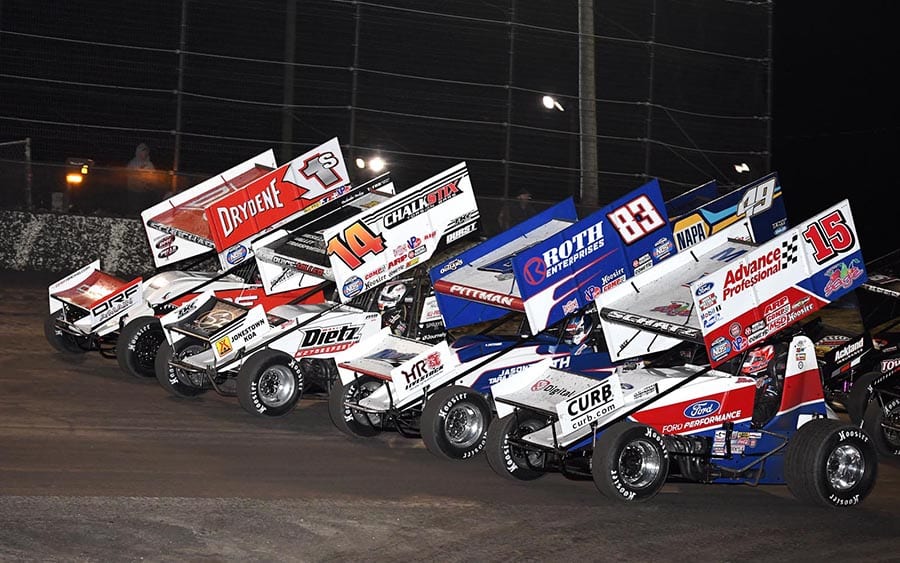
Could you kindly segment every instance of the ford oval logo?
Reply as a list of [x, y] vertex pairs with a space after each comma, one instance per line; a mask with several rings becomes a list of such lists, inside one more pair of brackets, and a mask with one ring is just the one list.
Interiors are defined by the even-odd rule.
[[712, 415], [718, 411], [721, 406], [719, 402], [714, 400], [702, 400], [694, 403], [685, 408], [684, 413], [685, 417], [693, 419], [701, 418]]
[[712, 290], [713, 286], [712, 282], [708, 282], [701, 285], [697, 288], [695, 292], [696, 296], [701, 296], [707, 293]]

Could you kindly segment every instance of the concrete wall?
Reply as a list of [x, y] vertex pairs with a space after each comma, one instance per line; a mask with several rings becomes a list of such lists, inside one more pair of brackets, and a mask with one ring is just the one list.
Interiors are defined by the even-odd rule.
[[154, 268], [144, 231], [139, 220], [135, 219], [43, 213], [36, 214], [17, 211], [0, 210], [0, 252], [1, 268], [9, 270], [48, 272], [67, 274], [99, 258], [102, 270], [123, 277], [153, 274]]

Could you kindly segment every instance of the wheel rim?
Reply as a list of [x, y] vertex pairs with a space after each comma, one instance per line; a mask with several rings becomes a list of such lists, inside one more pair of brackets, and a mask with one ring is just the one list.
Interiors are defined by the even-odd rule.
[[260, 399], [263, 404], [269, 407], [279, 407], [285, 404], [293, 397], [295, 390], [295, 380], [293, 372], [286, 366], [276, 365], [268, 368], [260, 375], [258, 386], [258, 394]]
[[639, 489], [647, 487], [657, 479], [661, 470], [662, 460], [658, 448], [648, 440], [635, 440], [626, 445], [619, 456], [618, 463], [618, 472], [623, 481], [630, 487], [634, 489]]
[[460, 447], [469, 447], [478, 441], [484, 431], [484, 419], [479, 409], [470, 404], [460, 404], [454, 406], [448, 413], [446, 419], [445, 428], [446, 436], [453, 445]]
[[[178, 368], [171, 367], [175, 377], [181, 384], [192, 387], [202, 387], [204, 379], [203, 373], [199, 372], [188, 371]], [[202, 352], [206, 348], [202, 345], [198, 344], [193, 344], [186, 347], [177, 354], [178, 359], [184, 359]]]
[[832, 489], [839, 491], [845, 491], [854, 487], [862, 480], [866, 470], [864, 457], [861, 451], [851, 444], [841, 444], [832, 451], [826, 462], [826, 477]]
[[884, 416], [882, 422], [882, 430], [885, 441], [894, 449], [900, 448], [900, 420], [900, 403], [895, 403]]
[[153, 371], [155, 359], [160, 346], [164, 339], [162, 331], [152, 331], [152, 330], [136, 341], [134, 348], [135, 358], [139, 367]]
[[[364, 412], [355, 408], [351, 408], [353, 419], [360, 424], [374, 426], [378, 427], [381, 423], [381, 415], [377, 414]], [[381, 384], [376, 381], [366, 381], [357, 387], [356, 391], [351, 393], [351, 397], [357, 402], [365, 398], [374, 392]]]
[[[523, 468], [543, 468], [545, 457], [542, 451], [530, 448], [522, 448], [509, 444], [509, 453], [516, 466]], [[538, 421], [528, 420], [519, 425], [513, 434], [518, 437], [536, 431], [542, 426]]]

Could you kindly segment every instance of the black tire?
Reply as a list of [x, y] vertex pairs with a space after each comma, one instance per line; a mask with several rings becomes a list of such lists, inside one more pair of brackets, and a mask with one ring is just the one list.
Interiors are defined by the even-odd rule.
[[342, 432], [352, 437], [373, 437], [381, 432], [382, 415], [368, 414], [348, 406], [349, 401], [356, 401], [367, 396], [376, 389], [384, 384], [381, 380], [368, 376], [362, 376], [345, 385], [335, 384], [329, 394], [328, 400], [330, 417], [334, 425]]
[[832, 419], [817, 418], [801, 426], [789, 442], [785, 454], [784, 469], [786, 485], [796, 498], [807, 503], [828, 507], [849, 506], [858, 504], [871, 492], [876, 480], [878, 463], [877, 452], [870, 436], [861, 428]]
[[482, 452], [486, 444], [487, 432], [492, 416], [491, 409], [484, 395], [468, 387], [455, 385], [440, 389], [427, 400], [421, 415], [420, 430], [422, 438], [428, 450], [439, 457], [452, 460], [463, 460], [472, 458]]
[[527, 450], [509, 443], [509, 437], [516, 437], [533, 432], [545, 426], [547, 422], [542, 418], [534, 414], [525, 412], [516, 412], [499, 419], [492, 421], [488, 428], [485, 452], [489, 466], [499, 475], [508, 479], [518, 481], [529, 481], [537, 479], [545, 475], [543, 468], [546, 462], [546, 454], [538, 450]]
[[155, 377], [155, 361], [160, 345], [166, 340], [159, 320], [152, 316], [143, 316], [132, 319], [122, 328], [116, 343], [116, 355], [119, 366], [126, 373], [137, 378], [150, 378]]
[[285, 415], [294, 409], [302, 395], [304, 379], [297, 362], [289, 355], [283, 352], [269, 349], [263, 349], [249, 356], [240, 368], [237, 378], [237, 395], [242, 408], [252, 414], [269, 417], [279, 417]]
[[883, 374], [874, 371], [868, 372], [855, 379], [847, 396], [845, 407], [848, 415], [852, 423], [856, 425], [860, 424], [867, 409], [867, 404], [871, 396], [868, 388], [873, 382], [877, 378]]
[[900, 456], [900, 432], [882, 426], [886, 421], [890, 421], [890, 426], [896, 428], [900, 419], [900, 398], [894, 398], [887, 401], [882, 408], [880, 401], [874, 400], [869, 402], [863, 418], [862, 428], [868, 433], [878, 454], [887, 457], [895, 457]]
[[663, 437], [657, 430], [649, 426], [622, 420], [601, 433], [595, 444], [591, 460], [592, 477], [597, 488], [605, 497], [626, 502], [639, 502], [651, 499], [659, 492], [665, 483], [668, 474], [669, 462], [668, 454]]
[[299, 359], [299, 367], [304, 379], [304, 390], [311, 392], [317, 389], [327, 393], [339, 378], [334, 359], [306, 358]]
[[69, 355], [80, 355], [85, 354], [88, 350], [87, 346], [81, 343], [84, 339], [72, 335], [60, 329], [57, 324], [55, 316], [47, 316], [44, 322], [44, 334], [47, 341], [55, 351]]
[[161, 386], [175, 396], [186, 398], [195, 397], [206, 390], [199, 375], [188, 374], [171, 366], [169, 362], [176, 357], [183, 358], [203, 351], [206, 347], [202, 342], [189, 337], [176, 341], [174, 347], [166, 341], [159, 348], [155, 362], [155, 375]]

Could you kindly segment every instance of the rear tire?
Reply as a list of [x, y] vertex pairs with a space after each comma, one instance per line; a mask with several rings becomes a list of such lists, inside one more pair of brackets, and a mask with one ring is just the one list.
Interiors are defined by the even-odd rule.
[[48, 316], [44, 322], [44, 334], [47, 341], [55, 351], [69, 355], [81, 355], [87, 352], [88, 348], [80, 343], [86, 339], [74, 336], [60, 329], [57, 325], [55, 316]]
[[894, 398], [885, 403], [883, 409], [877, 400], [869, 401], [863, 420], [862, 428], [867, 432], [872, 439], [873, 445], [880, 456], [895, 457], [900, 456], [900, 432], [884, 428], [883, 423], [887, 420], [891, 420], [891, 426], [896, 427], [900, 421], [900, 399]]
[[854, 381], [847, 396], [845, 407], [852, 424], [859, 425], [862, 421], [865, 414], [870, 397], [870, 392], [868, 388], [876, 378], [882, 375], [880, 372], [866, 372]]
[[858, 504], [871, 492], [876, 480], [878, 463], [876, 450], [871, 438], [863, 429], [833, 419], [819, 418], [810, 421], [800, 427], [788, 444], [785, 454], [784, 467], [786, 484], [794, 496], [801, 501], [827, 507], [850, 506]]
[[461, 460], [473, 458], [484, 450], [487, 437], [487, 430], [492, 417], [491, 409], [484, 395], [468, 387], [455, 385], [440, 389], [428, 399], [422, 412], [420, 428], [422, 438], [428, 450], [437, 456], [452, 460]]
[[269, 417], [279, 417], [287, 414], [295, 408], [303, 392], [303, 376], [298, 365], [291, 356], [283, 352], [269, 349], [263, 349], [249, 356], [240, 368], [237, 378], [237, 394], [241, 407], [251, 414]]
[[543, 468], [546, 462], [546, 454], [536, 449], [530, 450], [510, 443], [508, 438], [521, 436], [535, 431], [545, 426], [546, 421], [534, 414], [525, 412], [515, 412], [491, 423], [488, 428], [485, 452], [489, 466], [499, 475], [508, 479], [518, 481], [528, 481], [537, 479], [545, 475]]
[[177, 341], [174, 347], [167, 342], [163, 343], [158, 350], [155, 362], [155, 375], [161, 386], [175, 396], [186, 398], [195, 397], [206, 390], [202, 382], [203, 374], [189, 374], [173, 367], [169, 362], [175, 358], [184, 358], [202, 352], [206, 347], [203, 343], [192, 338], [188, 337]]
[[663, 436], [651, 426], [624, 421], [615, 424], [601, 433], [597, 440], [592, 454], [591, 469], [594, 482], [599, 491], [608, 498], [625, 502], [639, 502], [651, 499], [660, 491], [668, 475], [669, 460]]
[[155, 376], [155, 361], [160, 345], [166, 340], [160, 322], [156, 317], [148, 316], [143, 316], [132, 319], [122, 328], [116, 343], [116, 355], [119, 366], [126, 373], [137, 378], [151, 378]]
[[382, 415], [369, 414], [350, 407], [349, 404], [365, 397], [385, 383], [380, 380], [369, 376], [362, 376], [344, 385], [335, 384], [331, 390], [328, 397], [329, 415], [334, 425], [342, 432], [352, 437], [371, 437], [381, 433]]

